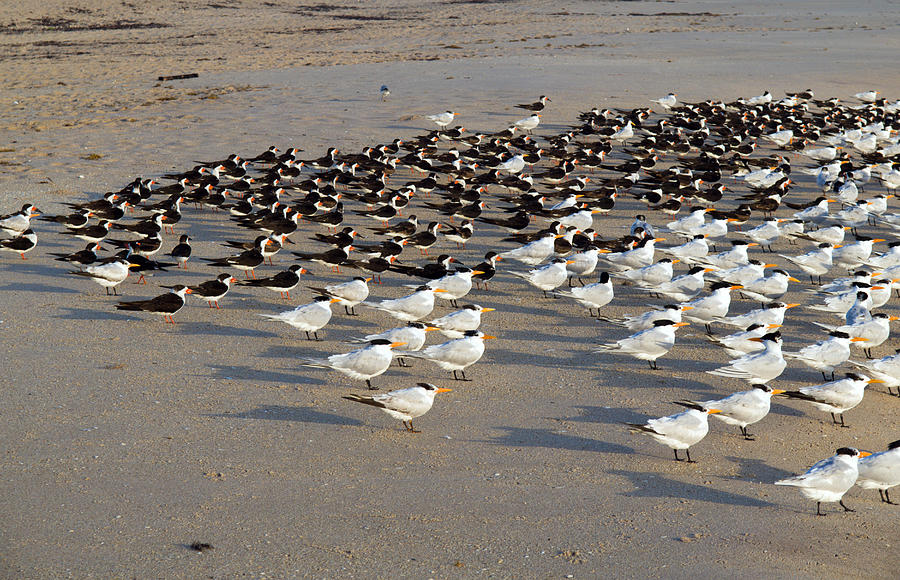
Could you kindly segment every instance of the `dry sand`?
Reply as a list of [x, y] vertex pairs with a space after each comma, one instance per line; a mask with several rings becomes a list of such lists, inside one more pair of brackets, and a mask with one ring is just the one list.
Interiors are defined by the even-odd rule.
[[[393, 368], [375, 383], [391, 389], [426, 380], [456, 388], [416, 423], [425, 433], [411, 436], [385, 415], [339, 398], [360, 386], [335, 373], [298, 367], [296, 358], [344, 351], [342, 340], [391, 325], [382, 314], [336, 315], [323, 342], [313, 343], [256, 315], [285, 308], [274, 296], [237, 287], [215, 312], [193, 299], [172, 328], [151, 317], [118, 313], [98, 286], [65, 274], [44, 252], [75, 250], [78, 246], [40, 223], [40, 245], [28, 261], [0, 257], [0, 343], [4, 364], [0, 514], [0, 575], [13, 578], [86, 577], [599, 577], [892, 577], [898, 568], [897, 509], [856, 488], [846, 498], [857, 513], [814, 518], [811, 503], [771, 483], [849, 444], [876, 451], [898, 437], [897, 400], [875, 389], [848, 417], [852, 430], [837, 429], [801, 404], [779, 404], [757, 429], [759, 441], [748, 444], [718, 422], [694, 452], [698, 465], [674, 463], [669, 450], [646, 438], [630, 436], [619, 423], [674, 412], [673, 399], [721, 396], [744, 386], [702, 373], [727, 359], [689, 332], [654, 373], [638, 360], [591, 355], [592, 341], [625, 336], [566, 301], [540, 299], [507, 274], [471, 300], [498, 310], [486, 316], [484, 329], [501, 337], [469, 372], [474, 382], [454, 384], [435, 366], [419, 361], [410, 369]], [[510, 105], [551, 95], [541, 134], [560, 131], [593, 105], [632, 107], [675, 89], [685, 101], [813, 88], [823, 98], [874, 88], [900, 98], [900, 78], [895, 74], [900, 12], [891, 2], [340, 2], [85, 2], [7, 2], [0, 6], [3, 117], [0, 156], [0, 208], [6, 213], [31, 200], [47, 213], [120, 187], [136, 176], [190, 168], [194, 160], [256, 154], [272, 144], [301, 146], [314, 158], [330, 143], [349, 150], [430, 129], [423, 115], [451, 108], [471, 130], [497, 131], [522, 116]], [[240, 234], [217, 214], [186, 209], [198, 256], [225, 255], [213, 239]], [[128, 299], [154, 296], [157, 284], [202, 281], [214, 271], [193, 261], [190, 271], [156, 275], [149, 286], [122, 285]], [[791, 351], [814, 334], [808, 310], [784, 331]], [[623, 203], [613, 216], [597, 222], [605, 235], [618, 235], [638, 207]], [[646, 297], [624, 287], [608, 310], [613, 314], [640, 311]], [[816, 374], [792, 365], [776, 386], [816, 383]], [[474, 264], [495, 239], [488, 236], [457, 255]], [[404, 281], [391, 277], [373, 296], [399, 296]], [[158, 83], [157, 76], [192, 72], [196, 79]], [[310, 284], [344, 279], [317, 268]], [[196, 540], [215, 547], [200, 555], [186, 547]], [[380, 84], [391, 86], [391, 99], [380, 102]]]

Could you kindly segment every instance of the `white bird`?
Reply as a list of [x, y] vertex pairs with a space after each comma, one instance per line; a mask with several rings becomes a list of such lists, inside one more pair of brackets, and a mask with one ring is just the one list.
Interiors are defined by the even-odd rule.
[[684, 316], [689, 320], [704, 324], [708, 334], [712, 334], [711, 323], [726, 316], [731, 305], [731, 290], [740, 289], [742, 285], [733, 285], [727, 282], [716, 282], [710, 287], [711, 291], [709, 295], [701, 297], [689, 302], [684, 305], [692, 307]]
[[782, 233], [778, 226], [780, 220], [776, 218], [766, 218], [762, 224], [750, 230], [740, 233], [756, 243], [762, 248], [767, 248], [771, 250], [771, 245], [780, 237]]
[[456, 306], [456, 301], [465, 296], [470, 292], [473, 284], [472, 277], [478, 274], [482, 274], [485, 272], [464, 267], [458, 267], [455, 272], [449, 273], [441, 278], [429, 281], [426, 286], [431, 288], [438, 292], [438, 297], [442, 299], [450, 301], [451, 305]]
[[745, 282], [754, 281], [764, 276], [766, 268], [778, 266], [775, 264], [766, 264], [758, 260], [752, 259], [746, 264], [725, 270], [719, 270], [711, 274], [711, 277], [720, 280], [729, 282], [733, 284], [739, 284], [743, 286]]
[[388, 369], [393, 358], [392, 349], [406, 344], [402, 342], [394, 342], [384, 339], [376, 339], [369, 342], [369, 346], [346, 353], [331, 355], [325, 359], [309, 358], [303, 359], [302, 365], [319, 368], [327, 368], [336, 370], [354, 379], [364, 380], [370, 390], [378, 390], [370, 384], [371, 379], [382, 374]]
[[612, 275], [616, 277], [625, 279], [639, 286], [646, 288], [653, 288], [663, 283], [671, 281], [673, 273], [673, 266], [681, 260], [677, 259], [663, 258], [655, 263], [645, 267], [617, 272]]
[[834, 424], [837, 424], [836, 413], [841, 416], [840, 427], [850, 427], [844, 423], [843, 413], [857, 406], [863, 399], [866, 386], [871, 383], [882, 383], [880, 379], [871, 379], [864, 375], [853, 373], [847, 373], [845, 378], [835, 380], [825, 383], [801, 388], [795, 391], [786, 391], [782, 394], [786, 397], [809, 401], [817, 408], [830, 413]]
[[463, 338], [465, 331], [473, 331], [478, 329], [481, 323], [482, 314], [488, 312], [494, 311], [496, 309], [482, 307], [476, 304], [470, 304], [462, 307], [462, 309], [452, 312], [440, 318], [431, 321], [428, 323], [437, 328], [441, 333], [450, 338]]
[[870, 90], [854, 94], [853, 96], [858, 99], [864, 102], [868, 103], [872, 103], [876, 101], [880, 91]]
[[843, 148], [839, 146], [830, 146], [826, 147], [801, 150], [801, 154], [810, 158], [816, 161], [827, 162], [834, 160], [838, 153], [838, 151]]
[[689, 214], [679, 219], [666, 224], [663, 229], [668, 232], [680, 234], [688, 237], [692, 237], [696, 235], [696, 230], [705, 224], [705, 219], [706, 213], [713, 211], [713, 208], [707, 208], [700, 207], [693, 208]]
[[812, 282], [814, 277], [818, 277], [818, 281], [821, 285], [821, 276], [829, 271], [833, 263], [833, 251], [836, 245], [822, 242], [816, 248], [804, 254], [795, 256], [780, 254], [780, 256], [793, 263], [810, 276]]
[[858, 462], [860, 458], [870, 456], [868, 452], [861, 452], [854, 448], [841, 448], [836, 451], [836, 455], [823, 460], [812, 466], [806, 473], [774, 482], [775, 485], [793, 486], [799, 488], [803, 496], [817, 502], [817, 516], [824, 516], [820, 509], [821, 502], [838, 502], [845, 511], [853, 511], [845, 505], [842, 500], [843, 495], [856, 483], [858, 476]]
[[845, 237], [845, 232], [850, 229], [850, 228], [839, 225], [831, 225], [833, 226], [824, 227], [814, 231], [807, 232], [802, 236], [799, 237], [820, 243], [841, 244]]
[[634, 132], [632, 123], [629, 119], [625, 125], [618, 129], [610, 136], [610, 140], [616, 141], [620, 141], [624, 142], [634, 136]]
[[403, 326], [394, 328], [375, 334], [371, 334], [361, 338], [352, 338], [346, 341], [352, 343], [368, 343], [373, 340], [382, 339], [387, 340], [393, 343], [404, 343], [404, 348], [392, 350], [393, 355], [397, 358], [398, 366], [404, 367], [409, 366], [405, 362], [403, 355], [407, 352], [412, 352], [420, 350], [424, 345], [426, 341], [426, 336], [428, 332], [439, 330], [437, 327], [427, 325], [421, 322], [412, 321]]
[[872, 286], [863, 282], [853, 282], [850, 289], [842, 293], [826, 296], [823, 304], [816, 304], [808, 306], [810, 309], [835, 314], [839, 316], [845, 316], [855, 306], [864, 305], [866, 312], [872, 308], [871, 292]]
[[657, 320], [670, 320], [673, 322], [681, 322], [683, 310], [690, 308], [672, 304], [668, 304], [661, 307], [654, 307], [653, 309], [637, 315], [626, 315], [620, 318], [598, 316], [600, 319], [620, 327], [624, 327], [633, 332], [637, 332], [651, 328]]
[[860, 362], [849, 360], [848, 363], [858, 368], [863, 369], [869, 374], [881, 380], [888, 390], [889, 395], [894, 393], [890, 389], [897, 387], [898, 391], [897, 395], [900, 396], [900, 353], [892, 355], [889, 355], [873, 361]]
[[758, 339], [767, 334], [780, 328], [781, 324], [768, 324], [754, 323], [745, 328], [746, 329], [721, 338], [709, 335], [706, 336], [707, 340], [724, 348], [731, 358], [738, 358], [750, 353], [754, 353], [763, 350], [763, 344], [757, 340], [751, 339]]
[[767, 89], [763, 94], [756, 96], [750, 98], [746, 100], [746, 104], [753, 106], [771, 103], [773, 98], [770, 92]]
[[503, 252], [499, 254], [502, 259], [513, 259], [532, 266], [536, 266], [554, 253], [554, 240], [563, 236], [550, 233], [542, 237], [517, 248]]
[[628, 250], [621, 252], [614, 252], [601, 255], [600, 259], [607, 262], [612, 266], [620, 270], [639, 268], [652, 264], [655, 251], [655, 243], [664, 240], [664, 238], [644, 238], [637, 243], [633, 249]]
[[421, 319], [429, 315], [433, 310], [435, 293], [445, 292], [444, 290], [427, 286], [420, 286], [412, 293], [401, 298], [384, 300], [378, 303], [363, 302], [364, 305], [386, 312], [395, 318], [405, 321], [413, 321]]
[[579, 287], [573, 287], [567, 291], [556, 291], [555, 294], [573, 299], [589, 309], [589, 315], [594, 316], [592, 309], [596, 308], [598, 317], [601, 308], [611, 302], [614, 296], [613, 287], [608, 272], [601, 272], [598, 282]]
[[504, 161], [497, 166], [497, 170], [516, 175], [518, 173], [525, 169], [526, 163], [522, 154], [517, 154]]
[[748, 251], [750, 247], [759, 245], [754, 242], [748, 242], [741, 240], [733, 240], [731, 249], [727, 251], [708, 256], [704, 258], [694, 260], [695, 262], [723, 270], [745, 265], [749, 262]]
[[879, 346], [885, 342], [889, 337], [890, 333], [890, 322], [900, 320], [900, 317], [892, 316], [882, 312], [871, 314], [870, 320], [861, 320], [851, 325], [845, 325], [836, 327], [815, 323], [816, 325], [829, 330], [835, 330], [847, 333], [851, 336], [866, 339], [862, 341], [853, 342], [853, 345], [863, 350], [864, 354], [871, 358], [871, 349]]
[[708, 268], [701, 266], [692, 266], [687, 273], [674, 278], [668, 282], [664, 282], [653, 288], [642, 288], [643, 290], [658, 295], [664, 295], [678, 302], [687, 302], [698, 296], [705, 286], [705, 282], [704, 278], [705, 274], [714, 271], [714, 268]]
[[678, 455], [678, 450], [686, 450], [687, 462], [691, 463], [695, 462], [690, 458], [689, 448], [703, 439], [708, 434], [708, 415], [720, 413], [720, 409], [708, 408], [684, 402], [675, 403], [689, 408], [685, 411], [661, 418], [647, 420], [647, 424], [626, 423], [632, 432], [640, 432], [648, 434], [659, 442], [673, 449], [676, 461], [682, 460]]
[[688, 263], [693, 263], [694, 259], [703, 258], [707, 256], [709, 252], [709, 246], [705, 236], [701, 234], [695, 234], [691, 240], [678, 246], [670, 247], [662, 247], [656, 248], [661, 252], [669, 254], [682, 261]]
[[872, 454], [861, 459], [858, 466], [859, 476], [855, 484], [864, 489], [878, 489], [883, 503], [894, 504], [889, 498], [889, 489], [900, 484], [900, 440], [892, 442], [888, 446], [888, 450]]
[[780, 332], [776, 331], [765, 335], [759, 338], [750, 338], [749, 340], [762, 343], [764, 348], [760, 351], [749, 353], [732, 361], [727, 365], [705, 372], [715, 375], [729, 377], [741, 378], [752, 383], [768, 383], [781, 375], [786, 367], [786, 363], [781, 350], [782, 340]]
[[323, 288], [309, 287], [313, 290], [319, 293], [336, 299], [335, 301], [343, 305], [347, 315], [355, 315], [354, 307], [368, 298], [369, 294], [368, 282], [373, 278], [355, 277], [351, 280], [343, 283], [328, 285]]
[[535, 113], [529, 116], [519, 120], [514, 123], [514, 125], [521, 130], [528, 132], [532, 131], [540, 124], [541, 118], [540, 114]]
[[431, 115], [426, 116], [426, 119], [430, 120], [436, 124], [442, 129], [452, 123], [456, 115], [454, 112], [448, 110], [448, 111], [442, 113]]
[[587, 250], [570, 255], [567, 260], [566, 269], [570, 282], [572, 278], [580, 278], [584, 276], [590, 276], [596, 269], [599, 257], [600, 249], [594, 246], [590, 246]]
[[777, 126], [777, 131], [763, 136], [765, 138], [773, 142], [780, 147], [784, 147], [788, 145], [792, 142], [795, 133], [790, 129], [785, 129], [780, 125]]
[[563, 284], [567, 278], [566, 265], [570, 262], [561, 258], [555, 258], [549, 263], [539, 268], [531, 270], [527, 272], [514, 271], [510, 271], [511, 274], [524, 280], [533, 286], [541, 290], [546, 298], [547, 292], [554, 290]]
[[452, 371], [454, 379], [466, 381], [465, 369], [481, 359], [485, 350], [484, 340], [495, 339], [495, 336], [487, 335], [480, 331], [465, 331], [462, 338], [454, 339], [444, 343], [430, 346], [419, 352], [409, 354], [415, 358], [420, 358], [432, 361], [445, 370]]
[[763, 302], [778, 300], [787, 293], [789, 281], [798, 282], [800, 281], [791, 276], [784, 269], [776, 269], [767, 277], [761, 277], [743, 284], [744, 288], [741, 289], [740, 293], [753, 299]]
[[811, 368], [822, 372], [823, 378], [827, 379], [826, 373], [831, 373], [832, 380], [834, 376], [834, 370], [850, 358], [850, 344], [854, 341], [864, 341], [864, 339], [853, 337], [844, 332], [833, 331], [829, 333], [829, 338], [804, 347], [800, 351], [784, 353], [784, 357], [802, 362]]
[[887, 240], [879, 238], [873, 239], [867, 236], [858, 235], [856, 243], [844, 244], [833, 252], [833, 262], [835, 266], [849, 270], [852, 270], [867, 262], [870, 258], [874, 243], [883, 242]]
[[70, 271], [71, 274], [87, 277], [93, 280], [100, 285], [106, 288], [107, 295], [109, 295], [109, 289], [113, 288], [113, 294], [117, 296], [116, 286], [126, 279], [130, 271], [131, 264], [126, 258], [117, 258], [95, 265], [88, 266], [80, 271]]
[[815, 204], [808, 207], [793, 214], [791, 218], [801, 220], [806, 223], [819, 224], [825, 222], [829, 215], [829, 204], [831, 200], [824, 197], [817, 198]]
[[329, 323], [332, 317], [331, 304], [340, 300], [326, 296], [317, 296], [311, 304], [300, 305], [293, 309], [273, 315], [267, 314], [261, 314], [260, 316], [272, 320], [283, 322], [301, 331], [305, 331], [307, 340], [311, 340], [310, 332], [312, 332], [315, 340], [319, 340], [317, 332]]
[[676, 106], [677, 102], [677, 93], [671, 92], [665, 96], [651, 101], [658, 104], [662, 107], [667, 111]]
[[421, 432], [413, 428], [412, 419], [422, 416], [432, 408], [435, 395], [441, 393], [453, 391], [448, 388], [441, 388], [429, 383], [417, 383], [416, 386], [371, 396], [367, 396], [352, 394], [343, 398], [349, 400], [377, 407], [392, 417], [401, 420], [407, 431], [415, 433]]
[[650, 368], [654, 370], [658, 369], [656, 359], [668, 353], [675, 344], [675, 333], [678, 327], [690, 325], [685, 322], [675, 322], [664, 319], [654, 321], [652, 327], [638, 332], [628, 337], [615, 342], [600, 345], [592, 352], [616, 352], [629, 355], [639, 359], [648, 361]]
[[39, 216], [40, 212], [31, 204], [26, 204], [17, 212], [0, 217], [0, 230], [13, 237], [18, 237], [31, 227], [30, 222], [31, 218]]
[[774, 324], [779, 326], [783, 325], [785, 315], [787, 310], [799, 306], [798, 303], [787, 304], [783, 302], [776, 301], [766, 304], [761, 308], [752, 310], [744, 314], [720, 319], [717, 322], [741, 328], [745, 328], [754, 324]]
[[774, 389], [764, 384], [755, 384], [752, 389], [735, 393], [723, 399], [705, 401], [697, 403], [703, 407], [719, 409], [720, 413], [713, 416], [728, 424], [737, 425], [746, 440], [754, 440], [753, 436], [748, 432], [747, 427], [760, 421], [769, 413], [772, 396], [785, 392], [779, 389]]

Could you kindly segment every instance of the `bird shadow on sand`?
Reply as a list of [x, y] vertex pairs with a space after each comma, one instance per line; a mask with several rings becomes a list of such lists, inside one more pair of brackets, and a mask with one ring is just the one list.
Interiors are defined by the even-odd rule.
[[643, 414], [637, 413], [630, 409], [598, 406], [575, 406], [579, 413], [576, 417], [567, 417], [565, 421], [589, 423], [620, 424], [628, 422], [642, 424], [649, 418]]
[[[16, 261], [10, 260], [6, 261], [0, 260], [0, 271], [13, 273], [17, 276], [28, 274], [40, 276], [46, 276], [59, 277], [61, 273], [61, 268], [48, 265], [36, 263], [34, 260], [19, 260], [17, 256]], [[64, 271], [71, 271], [78, 270], [74, 266]], [[70, 279], [74, 279], [73, 275]]]
[[245, 380], [257, 382], [265, 382], [277, 384], [306, 385], [322, 386], [328, 384], [327, 381], [302, 374], [294, 374], [283, 372], [261, 370], [248, 366], [218, 366], [208, 365], [212, 377], [218, 380]]
[[131, 321], [136, 321], [141, 318], [112, 311], [99, 310], [83, 308], [65, 307], [60, 307], [65, 313], [53, 316], [56, 318], [72, 320], [108, 320]]
[[621, 445], [559, 432], [550, 429], [534, 428], [523, 428], [507, 426], [500, 426], [496, 428], [506, 432], [501, 436], [485, 442], [495, 445], [514, 447], [538, 447], [552, 449], [559, 449], [575, 451], [589, 451], [601, 453], [631, 454], [635, 451], [631, 448]]
[[739, 470], [738, 475], [741, 479], [767, 482], [771, 482], [796, 475], [791, 472], [770, 466], [761, 460], [744, 457], [732, 456], [726, 456], [725, 459], [737, 464]]
[[248, 419], [282, 421], [288, 421], [308, 423], [338, 425], [359, 426], [364, 425], [362, 421], [330, 413], [317, 410], [311, 407], [296, 407], [280, 405], [265, 405], [247, 411], [236, 413], [228, 413], [208, 414], [207, 417], [230, 419]]
[[179, 330], [182, 334], [193, 335], [227, 336], [242, 337], [265, 338], [278, 338], [278, 334], [253, 329], [236, 327], [206, 322], [195, 322], [195, 323], [180, 326]]
[[36, 292], [43, 293], [79, 293], [76, 289], [37, 283], [15, 283], [0, 287], [0, 291]]
[[628, 478], [636, 489], [620, 494], [627, 497], [648, 498], [680, 498], [726, 505], [733, 505], [753, 507], [768, 507], [776, 505], [766, 501], [720, 490], [705, 486], [687, 483], [662, 476], [657, 472], [642, 472], [622, 470], [611, 470], [607, 473]]

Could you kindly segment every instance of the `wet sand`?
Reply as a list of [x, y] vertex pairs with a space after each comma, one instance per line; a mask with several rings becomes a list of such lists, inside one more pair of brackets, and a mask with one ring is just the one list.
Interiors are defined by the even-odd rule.
[[[462, 384], [423, 360], [375, 379], [383, 390], [425, 380], [452, 388], [408, 435], [392, 418], [339, 397], [361, 386], [334, 372], [300, 367], [297, 359], [350, 350], [341, 340], [389, 327], [391, 319], [369, 310], [352, 319], [337, 313], [318, 344], [257, 315], [288, 308], [275, 294], [238, 286], [215, 311], [193, 298], [168, 327], [154, 317], [118, 312], [99, 286], [75, 277], [46, 254], [84, 247], [39, 222], [39, 246], [26, 261], [0, 256], [0, 340], [5, 366], [0, 569], [8, 577], [567, 577], [695, 577], [699, 576], [890, 577], [897, 568], [896, 511], [857, 487], [845, 499], [858, 512], [815, 518], [811, 502], [771, 483], [849, 445], [878, 451], [897, 438], [896, 399], [876, 388], [848, 416], [849, 430], [838, 429], [801, 403], [777, 403], [750, 444], [717, 421], [693, 453], [699, 464], [675, 464], [668, 448], [627, 432], [620, 423], [676, 412], [673, 400], [713, 398], [745, 387], [704, 373], [728, 359], [690, 329], [654, 373], [632, 358], [591, 354], [593, 341], [619, 339], [628, 333], [591, 319], [566, 300], [545, 300], [508, 274], [467, 299], [498, 310], [485, 316], [484, 331], [499, 336]], [[900, 98], [895, 66], [898, 11], [891, 3], [751, 2], [503, 2], [291, 4], [222, 1], [205, 5], [31, 2], [0, 8], [4, 112], [0, 153], [0, 209], [5, 214], [30, 200], [47, 213], [121, 187], [138, 175], [150, 177], [236, 152], [249, 157], [271, 145], [303, 147], [314, 158], [332, 143], [348, 151], [429, 131], [425, 115], [452, 108], [469, 130], [498, 131], [524, 115], [511, 105], [551, 95], [539, 135], [561, 132], [591, 106], [634, 107], [675, 89], [682, 100], [723, 99], [812, 88], [818, 97], [850, 97], [871, 87]], [[196, 237], [196, 256], [225, 256], [216, 239], [246, 235], [213, 212], [187, 208], [183, 230]], [[122, 284], [126, 300], [152, 297], [160, 284], [199, 283], [218, 272], [193, 260], [189, 270], [155, 275], [148, 286]], [[805, 309], [785, 331], [787, 351], [809, 342], [817, 316]], [[619, 235], [640, 207], [629, 201], [596, 223], [603, 236]], [[609, 315], [640, 311], [649, 300], [632, 288], [618, 287]], [[463, 251], [443, 248], [474, 265], [500, 237], [488, 230]], [[775, 387], [816, 383], [816, 373], [792, 364]], [[407, 279], [391, 278], [371, 291], [376, 298], [401, 296]], [[311, 285], [347, 279], [315, 266]], [[199, 78], [159, 83], [157, 76], [193, 72]], [[259, 274], [270, 275], [290, 260], [281, 256]], [[199, 555], [187, 547], [197, 540], [215, 547]], [[798, 195], [814, 195], [808, 178], [797, 185]], [[786, 298], [806, 302], [801, 286]], [[291, 305], [313, 297], [303, 289]], [[893, 352], [894, 338], [875, 354]], [[393, 93], [381, 102], [382, 83]]]

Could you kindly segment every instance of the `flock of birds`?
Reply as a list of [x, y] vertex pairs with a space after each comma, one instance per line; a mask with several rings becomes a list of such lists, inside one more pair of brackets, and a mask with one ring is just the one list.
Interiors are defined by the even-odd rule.
[[[199, 163], [189, 171], [136, 180], [96, 200], [68, 204], [72, 213], [44, 216], [31, 203], [0, 219], [0, 249], [26, 257], [37, 245], [33, 217], [56, 225], [55, 232], [88, 244], [78, 251], [51, 255], [71, 267], [71, 274], [96, 282], [113, 296], [127, 276], [187, 267], [193, 257], [190, 234], [182, 234], [174, 244], [164, 237], [205, 207], [232, 221], [239, 240], [220, 240], [225, 256], [201, 258], [221, 273], [199, 284], [163, 286], [171, 291], [147, 300], [116, 301], [116, 309], [157, 314], [170, 324], [191, 293], [216, 309], [234, 284], [267, 289], [287, 299], [314, 263], [340, 276], [348, 268], [361, 274], [336, 283], [310, 287], [317, 297], [310, 303], [263, 317], [288, 324], [316, 341], [338, 305], [354, 317], [358, 306], [390, 315], [399, 325], [354, 340], [358, 349], [300, 362], [309, 367], [333, 369], [374, 389], [371, 380], [412, 358], [431, 361], [460, 381], [482, 357], [491, 336], [480, 330], [482, 315], [494, 309], [460, 301], [473, 291], [486, 293], [498, 270], [522, 281], [521, 291], [574, 301], [605, 323], [605, 332], [623, 326], [631, 335], [595, 347], [608, 361], [621, 354], [647, 361], [651, 368], [675, 346], [677, 329], [692, 324], [704, 326], [710, 343], [734, 358], [710, 374], [746, 380], [750, 388], [713, 401], [677, 400], [685, 411], [627, 427], [648, 435], [692, 461], [689, 449], [707, 435], [709, 415], [739, 428], [744, 439], [753, 440], [747, 428], [766, 418], [773, 395], [808, 402], [846, 429], [843, 415], [861, 403], [869, 383], [881, 383], [900, 394], [900, 353], [873, 360], [871, 351], [888, 341], [892, 316], [880, 311], [900, 286], [900, 215], [888, 210], [900, 181], [900, 101], [889, 102], [873, 91], [856, 94], [853, 101], [819, 100], [805, 90], [779, 99], [767, 92], [751, 99], [681, 103], [674, 92], [653, 102], [657, 109], [592, 109], [558, 134], [537, 135], [549, 97], [518, 106], [529, 114], [497, 133], [470, 132], [457, 125], [452, 110], [426, 117], [437, 130], [346, 154], [332, 147], [320, 158], [303, 158], [301, 149], [272, 147], [257, 155]], [[889, 489], [900, 484], [900, 440], [875, 455], [844, 446], [803, 474], [775, 484], [796, 486], [815, 502], [839, 502], [854, 484], [877, 491], [890, 504]], [[377, 407], [415, 431], [412, 421], [430, 410], [437, 394], [450, 390], [424, 381], [411, 387], [375, 395], [352, 394], [345, 399]], [[781, 329], [799, 309], [832, 314], [834, 323], [822, 324], [822, 339], [793, 352], [783, 352]], [[611, 317], [603, 310], [623, 288], [660, 303], [634, 316]], [[823, 382], [791, 390], [770, 387], [792, 361], [821, 372]], [[369, 297], [371, 281], [409, 281], [406, 295], [378, 300]], [[601, 237], [602, 223], [643, 206], [624, 236]], [[265, 278], [254, 273], [291, 244], [296, 264]], [[808, 275], [808, 305], [780, 301]], [[760, 302], [759, 308], [728, 316], [735, 297]], [[491, 250], [473, 260], [467, 246], [473, 239]], [[438, 299], [457, 309], [439, 318], [432, 313]], [[426, 345], [431, 332], [442, 334], [445, 340]], [[104, 248], [117, 248], [114, 257], [100, 257]], [[851, 360], [855, 348], [866, 360]], [[838, 367], [854, 369], [836, 378]], [[417, 212], [434, 217], [419, 223]], [[873, 248], [890, 239], [883, 253]]]

